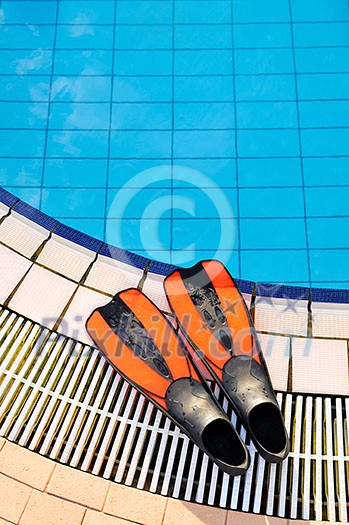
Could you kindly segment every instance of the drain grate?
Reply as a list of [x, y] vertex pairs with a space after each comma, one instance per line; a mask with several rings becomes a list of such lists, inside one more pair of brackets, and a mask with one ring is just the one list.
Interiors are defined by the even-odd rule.
[[[120, 483], [185, 500], [227, 508], [291, 518], [339, 521], [347, 521], [348, 513], [349, 437], [348, 432], [349, 398], [281, 393], [277, 395], [291, 438], [291, 452], [289, 458], [280, 465], [268, 465], [256, 452], [253, 446], [246, 440], [251, 456], [251, 466], [245, 478], [231, 478], [222, 472], [163, 415], [124, 381], [109, 365], [97, 350], [47, 329], [5, 308], [0, 308], [0, 435], [29, 449], [68, 465]], [[216, 384], [211, 386], [236, 425], [243, 439], [247, 436]]]

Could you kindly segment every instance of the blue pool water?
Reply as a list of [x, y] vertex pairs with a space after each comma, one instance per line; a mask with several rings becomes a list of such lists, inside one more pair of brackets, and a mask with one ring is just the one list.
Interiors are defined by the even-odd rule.
[[224, 261], [235, 276], [253, 280], [328, 287], [349, 288], [349, 13], [348, 0], [95, 0], [24, 1], [1, 0], [0, 9], [0, 184], [26, 201], [67, 224], [106, 241], [158, 260], [187, 265], [200, 258], [217, 257]]

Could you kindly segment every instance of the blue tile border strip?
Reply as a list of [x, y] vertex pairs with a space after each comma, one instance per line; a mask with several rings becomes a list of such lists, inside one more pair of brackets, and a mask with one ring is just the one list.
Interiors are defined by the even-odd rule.
[[[129, 265], [140, 270], [144, 270], [151, 260], [142, 256], [108, 244], [61, 223], [37, 209], [22, 201], [6, 190], [0, 187], [0, 202], [13, 209], [21, 215], [31, 220], [35, 223], [74, 243], [78, 244], [102, 255]], [[311, 291], [311, 300], [314, 302], [337, 303], [349, 304], [349, 290], [318, 288], [311, 288], [296, 286], [291, 286], [256, 283], [248, 280], [234, 279], [242, 293], [252, 294], [255, 284], [257, 296], [298, 300], [309, 300]], [[166, 276], [175, 270], [177, 266], [153, 260], [151, 262], [149, 272], [163, 276]]]
[[0, 187], [0, 202], [9, 207], [13, 207], [15, 203], [20, 201], [20, 199], [14, 195], [4, 189]]

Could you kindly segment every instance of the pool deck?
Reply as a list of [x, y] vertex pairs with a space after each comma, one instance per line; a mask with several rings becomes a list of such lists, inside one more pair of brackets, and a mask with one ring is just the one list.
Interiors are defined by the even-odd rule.
[[290, 520], [266, 516], [254, 515], [210, 507], [168, 498], [117, 484], [63, 465], [42, 457], [38, 454], [0, 438], [0, 524], [39, 525], [125, 525], [137, 524], [146, 525], [177, 525], [181, 523], [193, 525], [240, 525], [253, 523], [253, 525], [306, 525], [312, 523], [326, 523], [300, 520]]

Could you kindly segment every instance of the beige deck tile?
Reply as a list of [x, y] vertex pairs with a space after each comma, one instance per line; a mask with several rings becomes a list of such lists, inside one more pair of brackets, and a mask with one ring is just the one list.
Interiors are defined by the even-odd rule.
[[147, 492], [113, 483], [110, 488], [104, 509], [105, 513], [129, 520], [135, 521], [144, 525], [161, 525], [167, 500], [164, 497]]
[[106, 480], [64, 465], [57, 465], [47, 489], [47, 492], [98, 510], [102, 510], [110, 483]]
[[7, 441], [0, 454], [0, 472], [38, 489], [44, 490], [49, 480], [49, 478], [55, 466], [55, 463], [43, 457], [20, 446]]
[[83, 520], [82, 525], [131, 525], [135, 522], [126, 521], [122, 519], [99, 512], [88, 509]]
[[28, 486], [1, 474], [0, 475], [0, 517], [6, 520], [8, 520], [14, 523], [18, 523], [20, 517], [27, 503], [32, 491]]
[[34, 490], [23, 515], [20, 522], [20, 525], [80, 525], [84, 517], [85, 509], [78, 505], [66, 501], [60, 498], [43, 493]]
[[[284, 518], [279, 518], [275, 517], [265, 516], [266, 524], [267, 525], [288, 525], [288, 520]], [[301, 522], [306, 525], [307, 525], [308, 522], [306, 521]]]
[[0, 451], [1, 451], [6, 442], [6, 439], [2, 437], [0, 437]]
[[192, 503], [179, 501], [174, 499], [169, 499], [163, 524], [166, 525], [177, 525], [181, 524], [196, 525], [225, 525], [227, 512], [226, 510]]
[[232, 511], [228, 511], [228, 516], [227, 520], [226, 525], [247, 525], [245, 524], [254, 525], [268, 525], [265, 517], [260, 515], [250, 514], [243, 512]]
[[[320, 525], [325, 522], [313, 522], [305, 520], [294, 520], [290, 519], [292, 520], [288, 520], [288, 525], [309, 525], [313, 523], [319, 525]], [[329, 525], [329, 522], [327, 522], [327, 525]]]

